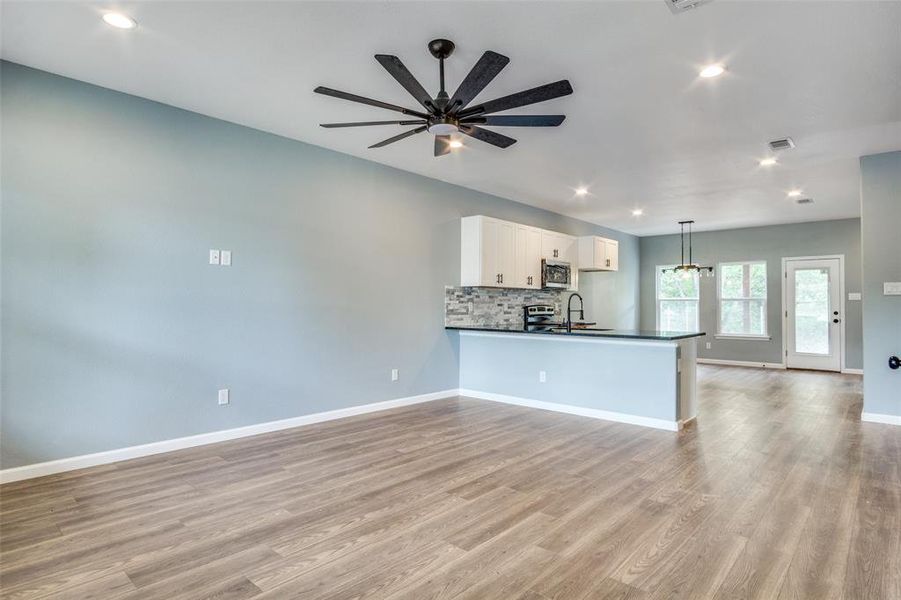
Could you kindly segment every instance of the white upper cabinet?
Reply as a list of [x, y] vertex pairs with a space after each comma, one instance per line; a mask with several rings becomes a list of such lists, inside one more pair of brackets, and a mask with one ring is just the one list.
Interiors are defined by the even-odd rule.
[[579, 238], [578, 245], [578, 269], [586, 271], [618, 271], [618, 241], [596, 236], [584, 236]]
[[466, 217], [461, 220], [461, 286], [515, 287], [516, 232], [514, 223], [482, 216]]
[[570, 290], [577, 290], [579, 251], [578, 238], [564, 234], [484, 216], [470, 216], [461, 219], [461, 285], [469, 287], [494, 287], [536, 289], [541, 289], [541, 259], [555, 260], [569, 263], [572, 268], [572, 284]]
[[513, 283], [515, 287], [534, 289], [541, 289], [542, 232], [539, 228], [516, 224], [515, 229], [516, 240], [515, 247], [515, 279]]
[[549, 260], [557, 260], [569, 263], [574, 266], [577, 261], [576, 250], [576, 238], [568, 235], [546, 230], [542, 230], [541, 250], [542, 254], [541, 258]]

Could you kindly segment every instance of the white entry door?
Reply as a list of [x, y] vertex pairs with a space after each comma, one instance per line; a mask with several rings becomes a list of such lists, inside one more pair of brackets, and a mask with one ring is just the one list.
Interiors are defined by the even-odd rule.
[[841, 371], [842, 318], [841, 309], [840, 262], [838, 258], [823, 259], [786, 259], [786, 309], [785, 313], [786, 357], [786, 367], [834, 371]]

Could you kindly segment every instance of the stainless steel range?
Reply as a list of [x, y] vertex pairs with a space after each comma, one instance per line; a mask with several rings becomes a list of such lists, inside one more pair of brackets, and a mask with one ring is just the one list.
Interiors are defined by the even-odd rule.
[[556, 327], [560, 327], [560, 323], [554, 321], [555, 311], [554, 306], [550, 305], [527, 305], [523, 307], [524, 315], [524, 331], [548, 331]]

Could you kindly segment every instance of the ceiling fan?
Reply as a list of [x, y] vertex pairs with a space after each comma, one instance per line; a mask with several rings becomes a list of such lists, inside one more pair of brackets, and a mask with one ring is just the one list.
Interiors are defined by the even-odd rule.
[[434, 99], [396, 56], [377, 54], [376, 59], [422, 106], [424, 110], [416, 110], [321, 86], [313, 92], [403, 113], [417, 118], [392, 121], [374, 121], [320, 124], [327, 128], [391, 125], [413, 126], [413, 128], [368, 147], [379, 148], [425, 131], [435, 135], [434, 156], [441, 156], [451, 152], [451, 135], [458, 132], [501, 148], [507, 148], [517, 140], [481, 126], [553, 127], [559, 125], [565, 119], [565, 115], [492, 115], [494, 113], [549, 100], [571, 94], [573, 90], [568, 80], [562, 80], [478, 104], [467, 108], [468, 104], [488, 85], [509, 62], [509, 58], [492, 51], [485, 51], [451, 97], [445, 90], [444, 61], [456, 48], [451, 40], [435, 39], [428, 44], [429, 51], [439, 62], [440, 91]]

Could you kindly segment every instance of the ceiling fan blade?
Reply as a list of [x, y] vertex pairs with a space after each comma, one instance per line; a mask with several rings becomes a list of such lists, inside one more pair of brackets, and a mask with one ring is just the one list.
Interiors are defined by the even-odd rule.
[[407, 131], [387, 139], [377, 143], [369, 146], [370, 149], [383, 147], [390, 144], [405, 138], [422, 132], [426, 130], [427, 126], [424, 125], [412, 130]]
[[444, 155], [449, 154], [451, 150], [450, 146], [451, 136], [447, 135], [436, 135], [435, 138], [434, 152], [434, 156], [440, 156]]
[[377, 54], [375, 58], [412, 96], [430, 112], [436, 109], [431, 96], [400, 60], [397, 56]]
[[560, 126], [566, 115], [487, 115], [485, 116], [475, 116], [465, 119], [462, 123], [469, 124], [492, 126], [546, 127]]
[[375, 121], [357, 122], [335, 123], [328, 123], [320, 124], [321, 127], [328, 128], [340, 128], [366, 126], [389, 125], [421, 125], [427, 122], [423, 120], [402, 120], [398, 121]]
[[486, 51], [473, 67], [454, 93], [448, 104], [451, 112], [462, 109], [492, 81], [509, 62], [509, 58], [493, 51]]
[[457, 116], [463, 118], [479, 114], [487, 114], [511, 109], [549, 100], [571, 94], [573, 90], [567, 79], [537, 87], [483, 103], [459, 112]]
[[465, 125], [461, 124], [460, 131], [469, 136], [482, 141], [502, 148], [506, 148], [517, 142], [517, 140], [499, 133], [481, 128], [471, 125]]
[[360, 103], [412, 115], [424, 119], [428, 119], [430, 115], [396, 105], [388, 103], [325, 87], [320, 86], [314, 89], [315, 94], [316, 93]]

